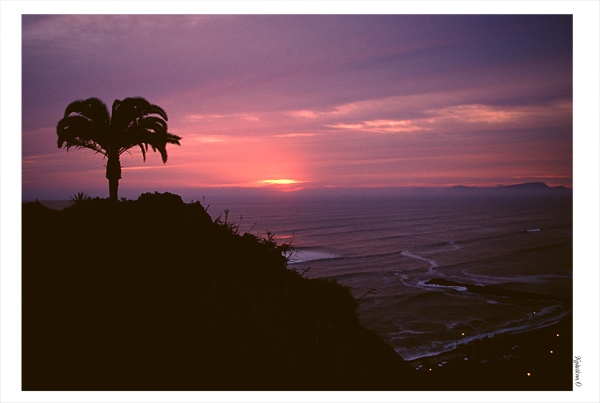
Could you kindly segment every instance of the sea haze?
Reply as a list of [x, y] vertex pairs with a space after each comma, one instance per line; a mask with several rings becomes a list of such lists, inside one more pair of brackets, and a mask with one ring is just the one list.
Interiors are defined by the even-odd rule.
[[[521, 331], [554, 323], [571, 311], [572, 289], [572, 198], [561, 194], [517, 197], [513, 194], [499, 197], [417, 196], [384, 196], [304, 197], [221, 199], [207, 198], [208, 211], [214, 219], [228, 209], [227, 220], [239, 224], [240, 231], [262, 236], [272, 233], [278, 242], [292, 242], [294, 249], [290, 257], [290, 268], [305, 272], [305, 276], [335, 278], [352, 289], [353, 294], [360, 299], [359, 317], [364, 326], [378, 332], [406, 361], [452, 349], [456, 344], [501, 333]], [[492, 293], [475, 292], [483, 286], [494, 286], [496, 291]], [[451, 285], [439, 285], [439, 279], [451, 281]]]

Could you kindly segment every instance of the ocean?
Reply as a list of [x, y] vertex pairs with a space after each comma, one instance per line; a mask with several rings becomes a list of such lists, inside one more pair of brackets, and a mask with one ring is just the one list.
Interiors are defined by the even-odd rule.
[[[204, 203], [213, 219], [220, 215], [239, 226], [240, 233], [248, 232], [264, 237], [271, 233], [277, 242], [291, 242], [293, 247], [288, 266], [311, 278], [334, 278], [351, 289], [354, 296], [361, 299], [358, 315], [362, 325], [380, 335], [407, 361], [451, 350], [458, 344], [507, 332], [518, 332], [555, 323], [570, 312], [573, 292], [573, 264], [572, 201], [567, 198], [501, 198], [371, 197], [296, 197], [287, 196], [273, 199], [208, 198]], [[523, 294], [494, 295], [471, 292], [464, 285], [493, 286]], [[443, 279], [458, 283], [445, 286], [425, 283], [433, 279]], [[525, 293], [550, 295], [557, 298], [528, 298]]]
[[[360, 303], [357, 313], [363, 326], [376, 332], [407, 361], [451, 350], [459, 344], [503, 333], [512, 333], [554, 324], [572, 311], [573, 281], [573, 200], [564, 197], [494, 198], [379, 196], [300, 197], [290, 193], [274, 197], [209, 197], [201, 201], [213, 219], [219, 216], [239, 226], [239, 231], [265, 237], [271, 234], [278, 243], [291, 242], [293, 247], [288, 266], [310, 278], [334, 278], [349, 287]], [[502, 290], [549, 295], [557, 298], [529, 298], [522, 294], [495, 295], [469, 291], [465, 285], [494, 286]], [[444, 286], [426, 283], [433, 279], [442, 279], [457, 283]], [[64, 208], [69, 202], [43, 202], [52, 208]]]

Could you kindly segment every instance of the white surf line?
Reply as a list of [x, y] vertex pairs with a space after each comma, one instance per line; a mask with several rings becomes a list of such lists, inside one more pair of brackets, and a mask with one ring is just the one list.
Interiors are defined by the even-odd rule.
[[452, 246], [452, 249], [443, 249], [433, 250], [424, 252], [420, 252], [419, 251], [420, 255], [425, 255], [437, 253], [441, 253], [450, 251], [454, 251], [460, 249], [460, 246], [455, 243], [454, 241], [450, 241], [449, 243], [448, 241], [448, 245]]
[[402, 254], [401, 255], [428, 262], [431, 265], [430, 270], [431, 270], [435, 267], [439, 267], [439, 266], [434, 260], [425, 258], [419, 255], [417, 255], [409, 251], [404, 251], [400, 253]]
[[[443, 249], [441, 250], [436, 250], [423, 252], [419, 252], [420, 254], [416, 254], [409, 251], [401, 251], [401, 255], [428, 262], [431, 265], [429, 269], [429, 273], [438, 272], [432, 269], [436, 267], [440, 267], [439, 266], [436, 261], [432, 260], [433, 259], [428, 259], [420, 255], [434, 254], [433, 253], [447, 252], [448, 250]], [[447, 243], [452, 246], [452, 250], [456, 250], [460, 249], [460, 245], [456, 245], [454, 241], [451, 241]], [[397, 276], [400, 275], [399, 271], [392, 273]], [[407, 277], [403, 275], [403, 279], [407, 279]]]
[[[505, 282], [512, 282], [531, 283], [535, 284], [543, 282], [548, 279], [554, 279], [559, 278], [572, 279], [572, 275], [550, 274], [526, 275], [520, 275], [512, 277], [489, 276], [478, 274], [473, 274], [469, 272], [469, 269], [465, 269], [460, 272], [466, 276], [473, 281], [482, 281], [488, 285], [493, 284], [497, 284]], [[485, 285], [483, 284], [476, 284], [479, 285]]]

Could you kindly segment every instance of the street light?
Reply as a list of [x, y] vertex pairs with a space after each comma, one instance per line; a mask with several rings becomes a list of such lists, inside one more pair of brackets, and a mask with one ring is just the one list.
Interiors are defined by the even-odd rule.
[[464, 336], [465, 334], [466, 333], [462, 332], [459, 334], [457, 331], [456, 335], [455, 352], [455, 358], [459, 357], [458, 356], [458, 342], [459, 336]]
[[464, 332], [460, 333], [460, 335], [459, 334], [457, 331], [456, 338], [456, 342], [455, 349], [456, 347], [457, 349], [458, 343], [459, 336], [463, 336], [466, 334]]

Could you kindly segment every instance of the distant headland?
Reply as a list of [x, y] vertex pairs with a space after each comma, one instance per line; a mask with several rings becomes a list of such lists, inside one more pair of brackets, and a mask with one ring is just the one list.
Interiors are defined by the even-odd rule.
[[412, 191], [414, 195], [431, 196], [470, 197], [572, 197], [573, 193], [572, 188], [568, 188], [564, 186], [549, 186], [543, 182], [529, 182], [511, 185], [491, 186], [470, 186], [460, 185], [449, 187], [427, 188], [416, 188]]

